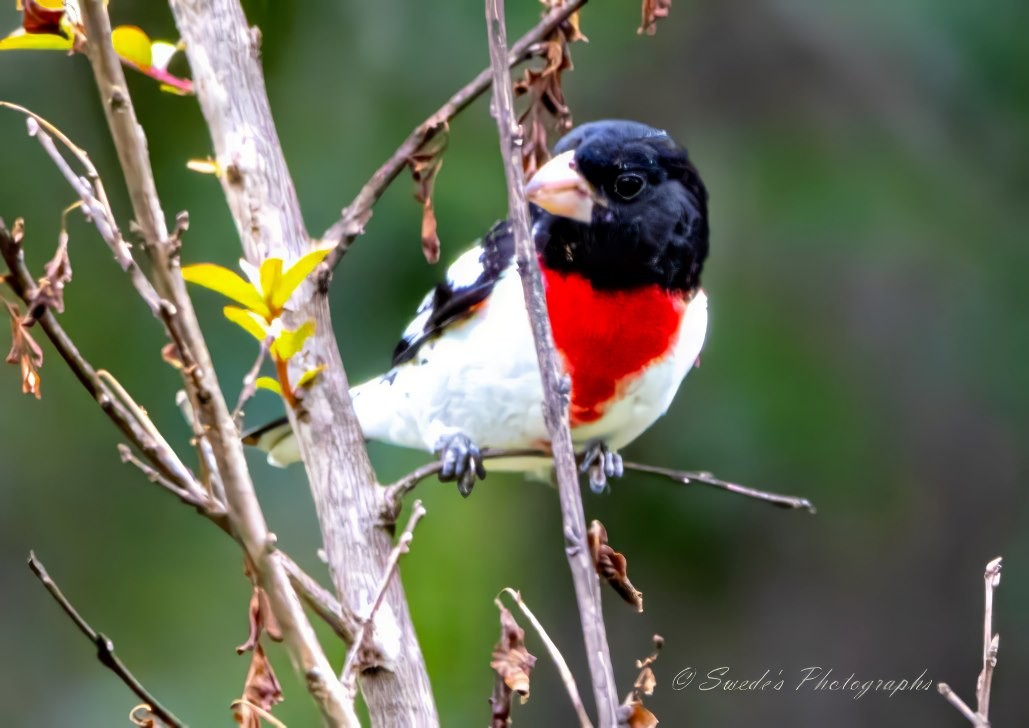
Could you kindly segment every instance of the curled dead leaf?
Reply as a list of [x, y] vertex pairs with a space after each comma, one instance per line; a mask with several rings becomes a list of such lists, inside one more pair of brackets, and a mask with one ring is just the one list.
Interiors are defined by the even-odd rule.
[[608, 536], [605, 528], [601, 522], [593, 520], [588, 531], [587, 540], [596, 570], [626, 602], [635, 606], [638, 612], [643, 613], [643, 595], [632, 585], [627, 575], [627, 560], [624, 555], [616, 551], [608, 545]]
[[20, 310], [16, 305], [4, 300], [5, 305], [11, 322], [12, 340], [11, 348], [6, 358], [7, 363], [19, 365], [21, 369], [22, 387], [22, 392], [26, 394], [33, 394], [37, 399], [41, 399], [40, 378], [38, 371], [43, 362], [43, 351], [32, 337], [21, 315]]
[[270, 639], [277, 642], [282, 640], [281, 629], [271, 609], [266, 591], [258, 585], [248, 558], [245, 563], [245, 573], [252, 583], [252, 592], [249, 604], [248, 613], [249, 630], [247, 640], [236, 648], [238, 654], [259, 648], [259, 644], [262, 634], [267, 634]]
[[421, 237], [423, 254], [429, 263], [436, 263], [440, 255], [440, 242], [437, 232], [437, 222], [434, 211], [432, 197], [435, 182], [443, 161], [443, 154], [447, 148], [449, 137], [449, 126], [444, 120], [429, 131], [421, 145], [408, 159], [408, 166], [416, 186], [414, 197], [423, 206], [423, 215], [421, 229]]
[[628, 715], [624, 724], [631, 728], [653, 728], [658, 725], [659, 721], [653, 713], [643, 706], [642, 701], [637, 700], [629, 704], [629, 710]]
[[499, 676], [491, 701], [493, 714], [491, 726], [506, 726], [510, 715], [512, 693], [518, 693], [523, 704], [528, 698], [530, 691], [530, 674], [536, 663], [536, 657], [529, 653], [524, 643], [524, 630], [520, 628], [510, 611], [501, 604], [499, 600], [494, 600], [500, 611], [501, 636], [494, 649], [490, 666]]
[[638, 34], [654, 35], [656, 32], [656, 24], [659, 19], [667, 17], [669, 14], [672, 0], [642, 0], [641, 19], [641, 25], [637, 30]]
[[[578, 13], [574, 13], [534, 48], [533, 55], [543, 61], [542, 67], [527, 66], [522, 76], [514, 85], [514, 95], [528, 97], [528, 104], [518, 118], [523, 130], [522, 160], [524, 173], [529, 177], [550, 158], [548, 134], [552, 131], [563, 133], [572, 127], [571, 112], [565, 100], [562, 85], [562, 73], [573, 68], [568, 47], [570, 43], [587, 40], [580, 30]], [[564, 5], [565, 0], [543, 0], [543, 4], [550, 10]]]
[[250, 667], [245, 681], [242, 699], [233, 704], [233, 712], [237, 723], [245, 728], [261, 728], [261, 714], [255, 707], [261, 711], [268, 711], [284, 699], [280, 684], [260, 644], [257, 644], [253, 651]]

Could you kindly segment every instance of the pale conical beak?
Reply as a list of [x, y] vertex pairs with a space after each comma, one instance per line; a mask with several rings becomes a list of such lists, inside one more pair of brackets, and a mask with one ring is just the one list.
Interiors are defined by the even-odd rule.
[[592, 188], [582, 175], [575, 169], [574, 158], [574, 150], [557, 155], [541, 167], [525, 186], [527, 199], [550, 213], [585, 223], [591, 222], [594, 202], [594, 194]]

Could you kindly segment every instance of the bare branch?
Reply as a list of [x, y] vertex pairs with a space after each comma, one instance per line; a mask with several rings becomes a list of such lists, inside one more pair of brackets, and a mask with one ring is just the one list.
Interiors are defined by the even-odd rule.
[[523, 599], [520, 592], [508, 587], [502, 590], [502, 594], [508, 594], [516, 603], [532, 625], [546, 648], [560, 675], [578, 717], [580, 728], [593, 728], [592, 724], [583, 704], [575, 679], [562, 654], [545, 629]]
[[977, 682], [977, 710], [973, 710], [945, 683], [937, 683], [938, 692], [942, 695], [977, 728], [989, 728], [989, 704], [993, 673], [996, 667], [999, 644], [999, 634], [993, 633], [993, 601], [994, 593], [1000, 582], [1002, 558], [998, 556], [987, 564], [984, 575], [985, 599], [983, 634], [983, 666]]
[[999, 634], [993, 633], [993, 603], [994, 593], [1000, 582], [1002, 561], [1002, 557], [997, 557], [987, 564], [984, 575], [985, 597], [983, 647], [983, 667], [977, 682], [977, 712], [988, 721], [989, 717], [989, 706], [993, 674], [996, 667], [999, 647]]
[[[209, 128], [214, 159], [223, 173], [219, 178], [247, 258], [253, 263], [272, 256], [294, 261], [312, 248], [272, 116], [260, 63], [260, 34], [249, 27], [239, 0], [171, 0], [170, 4], [190, 62], [199, 105]], [[301, 408], [288, 410], [313, 495], [331, 577], [338, 597], [355, 613], [365, 613], [368, 599], [382, 579], [394, 541], [382, 522], [383, 491], [378, 487], [349, 395], [349, 385], [334, 335], [325, 286], [307, 283], [292, 298], [296, 322], [314, 321], [317, 328], [302, 352], [289, 362], [296, 375], [312, 366], [325, 365], [316, 385], [306, 391]], [[430, 684], [400, 579], [392, 579], [385, 595], [387, 608], [377, 610], [368, 652], [377, 655], [375, 668], [362, 672], [360, 686], [374, 725], [436, 725], [439, 721]], [[223, 471], [227, 494], [232, 489]], [[383, 641], [385, 634], [398, 638]]]
[[[677, 483], [686, 485], [697, 483], [785, 508], [806, 510], [810, 513], [816, 513], [816, 508], [810, 500], [801, 497], [774, 493], [718, 479], [706, 471], [682, 471], [627, 461], [622, 463], [625, 469], [664, 477]], [[386, 487], [387, 513], [397, 513], [401, 499], [422, 481], [437, 474], [442, 466], [438, 460], [423, 465]], [[481, 454], [483, 459], [492, 459], [538, 457], [542, 459], [550, 459], [552, 453], [531, 449], [494, 450], [484, 449]], [[582, 461], [582, 455], [576, 457], [577, 463]]]
[[[230, 536], [236, 538], [220, 504], [209, 499], [195, 476], [170, 448], [164, 448], [148, 437], [138, 422], [138, 417], [131, 414], [122, 401], [132, 401], [128, 393], [116, 398], [107, 390], [97, 370], [83, 357], [51, 311], [45, 310], [37, 321], [71, 371], [98, 403], [102, 410], [148, 461], [147, 465], [133, 456], [127, 459], [123, 446], [118, 449], [124, 460], [140, 467], [146, 476], [197, 510]], [[345, 641], [351, 640], [358, 621], [349, 612], [342, 609], [338, 601], [283, 553], [279, 551], [279, 556], [294, 588], [305, 603]], [[21, 247], [13, 239], [0, 218], [0, 252], [11, 274], [5, 280], [24, 302], [32, 299], [34, 281], [24, 262]], [[135, 404], [136, 412], [143, 411]]]
[[[372, 208], [394, 179], [407, 167], [412, 156], [435, 130], [452, 119], [490, 88], [492, 81], [492, 70], [487, 66], [471, 81], [459, 90], [437, 111], [416, 127], [362, 188], [355, 199], [343, 210], [341, 218], [322, 234], [322, 242], [334, 242], [337, 246], [327, 260], [328, 268], [333, 268], [346, 253], [351, 243], [364, 232], [364, 228], [372, 213]], [[551, 34], [562, 23], [586, 4], [587, 0], [567, 0], [569, 1], [552, 9], [529, 31], [512, 46], [507, 58], [508, 67], [516, 65], [531, 56], [537, 43]]]
[[598, 579], [586, 546], [586, 527], [573, 446], [567, 417], [569, 380], [561, 375], [552, 337], [536, 250], [530, 232], [520, 149], [521, 131], [515, 120], [511, 80], [509, 70], [503, 0], [486, 0], [486, 17], [493, 82], [493, 98], [508, 191], [509, 219], [515, 239], [517, 262], [539, 361], [544, 393], [543, 411], [554, 456], [566, 543], [566, 551], [573, 578], [601, 728], [613, 727], [616, 722], [615, 711], [618, 703], [602, 611]]
[[161, 296], [170, 301], [175, 310], [162, 308], [185, 367], [187, 392], [210, 442], [224, 489], [232, 528], [255, 567], [294, 663], [304, 674], [308, 689], [326, 721], [334, 725], [359, 725], [353, 707], [342, 692], [276, 552], [274, 535], [269, 531], [255, 493], [236, 428], [214, 372], [214, 368], [178, 266], [176, 247], [172, 245], [156, 188], [144, 133], [136, 118], [119, 58], [112, 45], [110, 21], [103, 0], [83, 0], [81, 7], [88, 40], [87, 51], [130, 196], [135, 216], [153, 264], [153, 273]]
[[801, 497], [778, 494], [749, 487], [718, 479], [708, 472], [702, 471], [681, 471], [643, 464], [628, 462], [622, 462], [625, 469], [662, 476], [685, 485], [693, 483], [698, 483], [772, 504], [784, 508], [806, 510], [813, 515], [817, 510], [810, 500]]
[[349, 648], [341, 673], [340, 680], [346, 690], [352, 695], [356, 695], [356, 674], [362, 651], [365, 649], [365, 641], [376, 612], [382, 603], [391, 580], [397, 568], [401, 555], [408, 552], [414, 529], [426, 512], [421, 501], [415, 501], [408, 521], [389, 557], [385, 571], [367, 613], [362, 620]]
[[937, 684], [938, 692], [946, 699], [967, 719], [977, 728], [989, 728], [990, 723], [970, 708], [950, 687], [947, 683], [942, 682]]
[[81, 616], [49, 575], [44, 566], [31, 551], [27, 562], [29, 567], [54, 599], [82, 632], [97, 647], [97, 657], [102, 664], [116, 674], [140, 699], [144, 701], [151, 712], [168, 726], [172, 728], [177, 728], [184, 725], [175, 715], [161, 705], [153, 695], [144, 687], [115, 654], [113, 642], [104, 635], [95, 631]]
[[270, 337], [262, 341], [260, 346], [259, 351], [254, 363], [243, 378], [243, 386], [236, 405], [232, 413], [232, 418], [239, 426], [243, 412], [243, 408], [246, 403], [257, 392], [256, 382], [262, 365], [269, 352], [270, 342]]

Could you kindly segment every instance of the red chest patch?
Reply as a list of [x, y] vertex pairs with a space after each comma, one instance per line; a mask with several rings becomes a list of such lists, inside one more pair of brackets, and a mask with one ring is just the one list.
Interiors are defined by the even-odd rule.
[[652, 362], [665, 356], [675, 344], [686, 303], [681, 294], [671, 293], [655, 285], [632, 291], [596, 291], [585, 278], [575, 274], [564, 274], [543, 269], [549, 316], [557, 349], [561, 354], [572, 382], [570, 417], [572, 426], [596, 421], [603, 415], [604, 407], [617, 393], [621, 385]]

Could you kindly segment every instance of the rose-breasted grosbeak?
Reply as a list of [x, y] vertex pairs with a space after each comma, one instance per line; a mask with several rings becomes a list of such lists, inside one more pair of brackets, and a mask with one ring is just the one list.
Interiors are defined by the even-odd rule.
[[[708, 251], [707, 193], [685, 150], [662, 131], [632, 121], [602, 121], [580, 126], [557, 142], [555, 156], [534, 175], [526, 188], [555, 344], [571, 382], [570, 419], [574, 444], [611, 476], [621, 470], [616, 450], [634, 440], [667, 410], [680, 384], [699, 356], [707, 326], [707, 300], [700, 286], [700, 273]], [[443, 460], [441, 479], [456, 479], [463, 494], [485, 474], [478, 448], [547, 448], [548, 436], [541, 410], [543, 395], [536, 354], [514, 258], [514, 243], [508, 222], [500, 222], [472, 249], [458, 258], [441, 282], [425, 298], [394, 352], [391, 370], [351, 391], [357, 416], [367, 438], [439, 453]], [[298, 447], [284, 419], [249, 434], [246, 441], [265, 449], [271, 463], [282, 466], [299, 458]], [[519, 471], [537, 468], [540, 460], [498, 459], [495, 467]]]

